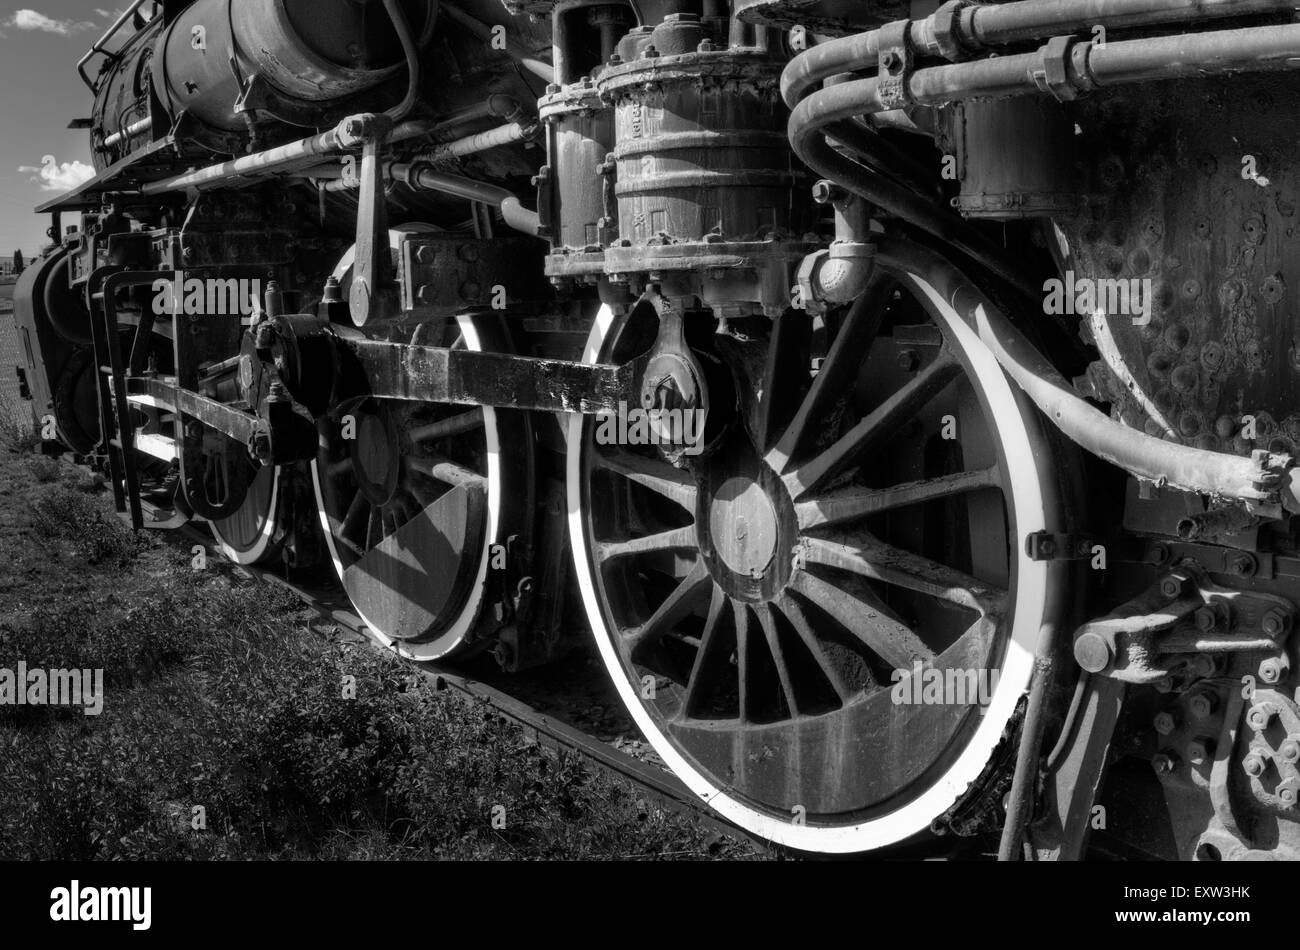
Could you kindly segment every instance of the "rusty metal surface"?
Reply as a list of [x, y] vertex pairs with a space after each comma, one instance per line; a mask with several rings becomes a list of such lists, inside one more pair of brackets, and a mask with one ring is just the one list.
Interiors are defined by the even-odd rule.
[[1230, 86], [1210, 80], [1148, 88], [1091, 102], [1081, 114], [1088, 188], [1094, 199], [1088, 213], [1063, 227], [1070, 251], [1067, 262], [1078, 278], [1151, 281], [1155, 309], [1146, 325], [1120, 314], [1085, 317], [1081, 330], [1101, 354], [1079, 386], [1085, 393], [1112, 403], [1112, 413], [1128, 425], [1174, 442], [1243, 455], [1260, 448], [1290, 453], [1300, 447], [1300, 375], [1291, 313], [1300, 275], [1300, 237], [1296, 233], [1300, 181], [1287, 157], [1300, 127], [1293, 115], [1276, 107], [1293, 99], [1300, 87], [1293, 77], [1240, 80]]

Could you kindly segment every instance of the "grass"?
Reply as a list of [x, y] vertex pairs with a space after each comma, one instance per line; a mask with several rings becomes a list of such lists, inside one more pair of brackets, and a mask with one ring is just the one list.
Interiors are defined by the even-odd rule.
[[435, 690], [399, 660], [363, 644], [341, 644], [312, 628], [311, 617], [291, 593], [217, 570], [194, 571], [185, 550], [130, 533], [108, 510], [102, 486], [70, 464], [0, 449], [0, 554], [14, 568], [0, 588], [11, 608], [0, 626], [0, 666], [103, 669], [106, 692], [103, 715], [88, 718], [80, 710], [0, 706], [0, 859], [627, 859], [747, 857], [753, 849], [642, 801], [634, 787], [590, 770], [577, 758], [545, 752], [490, 709]]

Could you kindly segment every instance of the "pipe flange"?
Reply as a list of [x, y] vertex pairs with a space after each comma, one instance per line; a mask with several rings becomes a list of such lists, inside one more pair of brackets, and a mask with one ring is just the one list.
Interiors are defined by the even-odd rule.
[[[1040, 66], [1032, 70], [1031, 76], [1038, 89], [1063, 102], [1077, 99], [1081, 90], [1090, 90], [1093, 86], [1080, 80], [1072, 60], [1079, 44], [1077, 38], [1070, 36], [1052, 37], [1038, 52], [1041, 62]], [[1082, 49], [1090, 48], [1090, 44], [1082, 44]]]
[[967, 52], [961, 41], [960, 17], [963, 9], [976, 5], [969, 0], [948, 0], [931, 17], [933, 28], [933, 43], [939, 54], [949, 61], [960, 61], [966, 58]]

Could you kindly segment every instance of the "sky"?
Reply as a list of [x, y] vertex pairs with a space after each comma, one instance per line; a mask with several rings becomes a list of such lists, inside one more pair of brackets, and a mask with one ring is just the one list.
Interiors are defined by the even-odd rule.
[[[7, 257], [18, 248], [29, 258], [47, 243], [44, 233], [50, 218], [32, 213], [34, 207], [90, 177], [89, 130], [68, 130], [68, 123], [91, 114], [93, 96], [77, 75], [76, 63], [114, 20], [121, 8], [120, 2], [101, 7], [75, 0], [29, 0], [34, 6], [23, 6], [0, 0], [0, 255]], [[92, 74], [98, 69], [98, 60], [90, 65]]]

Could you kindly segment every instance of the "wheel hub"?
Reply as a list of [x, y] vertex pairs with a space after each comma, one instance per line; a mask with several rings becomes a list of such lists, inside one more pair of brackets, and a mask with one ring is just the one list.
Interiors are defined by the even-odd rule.
[[718, 557], [733, 572], [756, 579], [762, 577], [772, 562], [776, 550], [778, 527], [776, 511], [763, 488], [754, 480], [733, 476], [725, 481], [710, 505], [709, 528]]
[[356, 415], [355, 437], [352, 442], [351, 449], [359, 489], [372, 504], [384, 506], [392, 499], [398, 480], [400, 463], [395, 431], [385, 415], [365, 413]]

